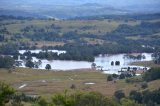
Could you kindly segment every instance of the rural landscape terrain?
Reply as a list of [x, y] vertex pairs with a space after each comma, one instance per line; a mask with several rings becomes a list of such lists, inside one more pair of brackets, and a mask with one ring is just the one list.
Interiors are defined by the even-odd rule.
[[45, 2], [40, 0], [1, 0], [0, 3], [0, 106], [160, 106], [160, 7], [159, 9], [160, 2], [157, 0], [150, 0], [152, 1], [143, 0], [138, 2], [137, 0], [133, 1], [122, 0], [118, 3], [114, 0], [102, 0], [98, 1], [92, 0], [79, 0], [75, 1], [71, 0], [66, 1], [56, 0], [46, 0]]

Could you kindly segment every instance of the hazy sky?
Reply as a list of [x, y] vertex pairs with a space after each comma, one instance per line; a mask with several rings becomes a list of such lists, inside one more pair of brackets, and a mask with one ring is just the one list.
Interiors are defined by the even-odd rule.
[[131, 5], [135, 5], [139, 4], [137, 5], [148, 4], [155, 4], [159, 5], [158, 4], [160, 5], [160, 0], [0, 0], [0, 3], [25, 3], [23, 4], [28, 3], [35, 3], [40, 4], [38, 3], [43, 4], [77, 4], [92, 3], [97, 3], [104, 4], [113, 5], [122, 6]]
[[102, 5], [111, 6], [115, 8], [119, 8], [120, 9], [124, 8], [129, 10], [131, 8], [144, 8], [145, 6], [146, 10], [148, 8], [156, 8], [157, 10], [160, 9], [160, 0], [0, 0], [0, 9], [3, 8], [17, 8], [17, 6], [22, 6], [22, 5], [27, 7], [31, 6], [33, 7], [37, 7], [41, 5], [51, 5], [49, 6], [56, 5], [79, 5], [87, 3], [97, 3]]

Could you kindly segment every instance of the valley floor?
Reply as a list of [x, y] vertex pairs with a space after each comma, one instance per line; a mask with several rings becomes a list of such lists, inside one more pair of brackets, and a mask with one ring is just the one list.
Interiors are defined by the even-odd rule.
[[[124, 90], [127, 96], [131, 90], [142, 90], [139, 83], [135, 83], [131, 84], [125, 82], [125, 80], [109, 81], [108, 83], [107, 79], [107, 75], [103, 74], [100, 72], [93, 70], [86, 70], [88, 69], [83, 70], [65, 71], [55, 71], [41, 70], [37, 70], [25, 68], [16, 68], [14, 72], [10, 73], [6, 70], [4, 69], [0, 69], [0, 81], [4, 82], [9, 84], [18, 91], [24, 93], [28, 95], [38, 95], [48, 98], [55, 94], [55, 93], [64, 91], [65, 90], [69, 90], [69, 92], [80, 91], [84, 91], [82, 92], [89, 91], [96, 91], [108, 96], [113, 96], [114, 92], [118, 90]], [[160, 80], [156, 80], [148, 83], [148, 88], [146, 89], [154, 90], [160, 88]], [[75, 89], [70, 89], [73, 84]]]

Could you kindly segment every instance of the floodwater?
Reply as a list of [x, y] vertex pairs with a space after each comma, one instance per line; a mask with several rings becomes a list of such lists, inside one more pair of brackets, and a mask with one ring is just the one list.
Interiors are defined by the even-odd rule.
[[[136, 59], [128, 58], [127, 59], [126, 54], [106, 55], [100, 55], [96, 57], [95, 56], [95, 61], [93, 62], [97, 65], [96, 66], [102, 67], [102, 69], [106, 71], [108, 73], [116, 73], [123, 67], [128, 67], [129, 65], [129, 63], [139, 61], [151, 61], [152, 59], [151, 53], [144, 53], [140, 54], [145, 56], [145, 58], [143, 59], [138, 60]], [[91, 66], [92, 62], [82, 61], [63, 60], [53, 60], [49, 61], [49, 60], [44, 59], [40, 61], [43, 63], [39, 66], [39, 69], [45, 69], [46, 64], [50, 64], [52, 69], [67, 71], [68, 70], [78, 69], [82, 69], [91, 68]], [[64, 53], [66, 53], [66, 51], [51, 50], [49, 51], [55, 52], [59, 54]], [[42, 50], [33, 50], [30, 52], [34, 53], [38, 53]], [[120, 65], [118, 66], [115, 65], [115, 62], [118, 61], [120, 62]], [[36, 61], [40, 60], [36, 58], [34, 56], [33, 58], [33, 62]], [[22, 51], [22, 50], [18, 52], [22, 54], [25, 52], [24, 50]], [[111, 63], [113, 60], [114, 64], [112, 67]], [[26, 67], [24, 65], [24, 63], [22, 67]], [[137, 54], [132, 54], [135, 55]]]

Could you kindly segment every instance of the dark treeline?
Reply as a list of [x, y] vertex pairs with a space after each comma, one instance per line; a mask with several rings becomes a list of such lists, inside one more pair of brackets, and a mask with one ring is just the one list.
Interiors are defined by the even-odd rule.
[[[126, 46], [119, 44], [108, 44], [108, 43], [101, 45], [97, 45], [99, 44], [92, 46], [94, 45], [83, 43], [84, 44], [74, 43], [66, 44], [63, 46], [59, 46], [51, 47], [53, 46], [44, 47], [42, 48], [47, 51], [45, 52], [36, 53], [32, 53], [28, 52], [24, 53], [25, 56], [31, 57], [33, 56], [38, 58], [39, 59], [43, 59], [54, 60], [52, 59], [59, 60], [70, 60], [85, 61], [89, 61], [93, 62], [94, 61], [94, 57], [99, 55], [100, 54], [110, 54], [127, 53], [137, 52], [139, 53], [146, 52], [151, 53], [149, 52], [153, 52], [153, 50], [149, 48], [141, 48], [143, 47], [136, 45], [133, 41], [133, 45], [128, 46], [126, 43]], [[61, 54], [58, 55], [57, 53], [49, 52], [46, 50], [54, 50], [52, 49], [60, 50], [64, 50], [68, 52]]]
[[19, 46], [17, 44], [13, 43], [6, 43], [8, 44], [4, 44], [0, 45], [0, 54], [7, 55], [14, 55], [18, 53]]
[[160, 26], [160, 22], [150, 23], [152, 22], [143, 22], [140, 24], [135, 26], [131, 26], [126, 24], [119, 25], [119, 27], [111, 33], [114, 35], [117, 35], [125, 37], [126, 36], [139, 36], [137, 35], [144, 36], [151, 35], [155, 33], [158, 33], [160, 31], [160, 27], [158, 26]]
[[120, 15], [107, 15], [95, 16], [77, 17], [72, 19], [77, 19], [80, 20], [78, 19], [89, 20], [98, 20], [107, 19], [122, 20], [150, 20], [159, 19], [160, 17], [160, 13], [157, 13], [153, 14], [134, 14]]
[[24, 55], [30, 57], [34, 56], [35, 57], [39, 59], [43, 59], [54, 60], [52, 59], [57, 60], [69, 60], [84, 61], [88, 61], [93, 62], [94, 60], [94, 55], [90, 54], [92, 53], [87, 53], [87, 52], [86, 50], [83, 54], [82, 51], [78, 52], [80, 51], [73, 49], [75, 50], [71, 50], [65, 53], [63, 53], [58, 55], [57, 53], [49, 52], [46, 51], [46, 52], [35, 53], [25, 52]]
[[1, 21], [4, 20], [13, 20], [11, 19], [20, 20], [31, 20], [35, 18], [31, 17], [26, 17], [20, 16], [6, 15], [0, 15], [0, 19]]
[[12, 57], [8, 56], [0, 56], [0, 68], [7, 68], [8, 69], [13, 67], [14, 63], [14, 59]]

